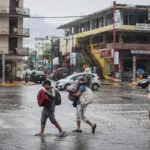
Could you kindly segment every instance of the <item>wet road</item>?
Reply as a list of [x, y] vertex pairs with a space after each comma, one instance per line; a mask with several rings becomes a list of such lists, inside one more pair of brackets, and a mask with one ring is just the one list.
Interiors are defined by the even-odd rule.
[[103, 86], [99, 91], [94, 93], [95, 99], [92, 105], [89, 105], [87, 112], [87, 115], [89, 119], [97, 123], [98, 127], [95, 135], [91, 135], [91, 129], [84, 123], [82, 123], [83, 134], [72, 133], [72, 130], [76, 128], [75, 119], [75, 110], [72, 106], [70, 101], [67, 98], [67, 94], [65, 91], [61, 92], [63, 100], [62, 105], [56, 108], [56, 117], [58, 121], [64, 129], [67, 132], [68, 136], [64, 138], [60, 138], [56, 137], [57, 131], [53, 125], [52, 126], [48, 120], [44, 137], [35, 137], [34, 134], [39, 132], [40, 126], [40, 120], [41, 108], [39, 108], [37, 104], [36, 95], [38, 91], [42, 87], [39, 85], [26, 87], [6, 88], [0, 88], [0, 150], [150, 150], [150, 122], [148, 119], [148, 110], [149, 106], [147, 98], [147, 91], [134, 87], [128, 87], [125, 83], [119, 87]]

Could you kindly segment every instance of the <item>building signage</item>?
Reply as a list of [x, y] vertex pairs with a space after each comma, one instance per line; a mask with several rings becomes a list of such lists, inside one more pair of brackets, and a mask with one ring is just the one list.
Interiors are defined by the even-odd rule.
[[121, 15], [119, 10], [116, 10], [114, 14], [114, 25], [115, 29], [119, 29], [121, 24]]
[[143, 31], [150, 31], [150, 24], [143, 24], [137, 23], [136, 26], [136, 30]]
[[93, 47], [93, 49], [98, 50], [103, 49], [107, 47], [107, 44], [105, 43], [97, 43], [99, 44], [94, 44]]
[[100, 50], [100, 57], [103, 58], [111, 57], [112, 55], [111, 51], [112, 52], [111, 50]]
[[131, 50], [131, 54], [150, 54], [150, 50]]
[[119, 52], [115, 52], [114, 55], [114, 63], [115, 65], [119, 65]]
[[76, 53], [70, 53], [70, 58], [76, 58]]
[[148, 7], [148, 20], [150, 20], [150, 4]]

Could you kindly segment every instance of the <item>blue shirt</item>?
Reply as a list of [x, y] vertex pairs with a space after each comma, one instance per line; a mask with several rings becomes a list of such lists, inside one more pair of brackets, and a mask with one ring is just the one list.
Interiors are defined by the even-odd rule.
[[[78, 93], [79, 91], [81, 94], [86, 91], [86, 89], [85, 85], [80, 85], [78, 89]], [[77, 100], [77, 105], [80, 105], [81, 104], [79, 98]]]

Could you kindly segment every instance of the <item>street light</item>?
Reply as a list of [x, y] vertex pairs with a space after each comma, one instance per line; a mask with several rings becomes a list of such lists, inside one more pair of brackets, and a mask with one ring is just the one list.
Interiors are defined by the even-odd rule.
[[3, 51], [0, 51], [0, 52], [2, 55], [2, 84], [5, 84], [5, 55]]

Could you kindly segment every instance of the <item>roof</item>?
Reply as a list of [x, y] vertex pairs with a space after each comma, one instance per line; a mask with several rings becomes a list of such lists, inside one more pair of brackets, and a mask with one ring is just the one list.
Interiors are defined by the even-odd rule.
[[[108, 7], [99, 11], [93, 13], [86, 16], [84, 16], [80, 18], [70, 22], [63, 25], [61, 25], [56, 29], [67, 29], [67, 28], [75, 26], [83, 23], [92, 19], [97, 18], [98, 15], [99, 17], [99, 14], [103, 15], [103, 14], [113, 10], [113, 6], [109, 6], [111, 7]], [[147, 10], [148, 8], [148, 6], [142, 5], [136, 5], [120, 4], [116, 4], [116, 8], [119, 9], [129, 9], [134, 10], [132, 9], [141, 10]]]

